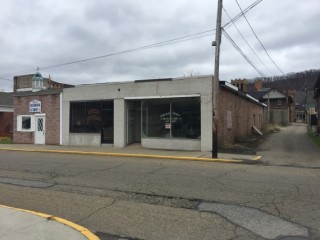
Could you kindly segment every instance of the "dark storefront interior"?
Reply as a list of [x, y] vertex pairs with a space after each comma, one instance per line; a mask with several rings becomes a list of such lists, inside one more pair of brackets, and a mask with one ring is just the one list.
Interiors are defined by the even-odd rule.
[[101, 133], [101, 143], [108, 143], [112, 144], [114, 139], [114, 107], [113, 100], [107, 100], [103, 101], [94, 101], [72, 102], [70, 104], [70, 133]]

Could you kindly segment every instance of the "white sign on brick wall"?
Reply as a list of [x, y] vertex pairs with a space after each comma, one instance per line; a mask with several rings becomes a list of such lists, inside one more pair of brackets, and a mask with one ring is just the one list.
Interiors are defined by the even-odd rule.
[[34, 101], [30, 101], [29, 104], [29, 112], [38, 113], [36, 112], [41, 112], [41, 101], [37, 100], [32, 100]]
[[231, 129], [232, 127], [232, 112], [228, 110], [227, 111], [227, 129]]

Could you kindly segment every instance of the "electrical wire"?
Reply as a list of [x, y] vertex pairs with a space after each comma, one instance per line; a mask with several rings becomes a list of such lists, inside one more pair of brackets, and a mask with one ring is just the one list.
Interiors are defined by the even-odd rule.
[[256, 52], [248, 42], [243, 35], [235, 23], [231, 18], [226, 9], [223, 6], [223, 9], [226, 14], [234, 26], [237, 30], [240, 35], [247, 45], [255, 55], [260, 62], [271, 74], [271, 75], [275, 75], [273, 73], [266, 65], [261, 59]]
[[253, 33], [256, 38], [259, 42], [262, 47], [267, 55], [271, 61], [282, 74], [285, 75], [285, 74], [280, 68], [274, 61], [271, 57], [266, 49], [262, 43], [252, 27], [244, 13], [240, 5], [237, 0], [235, 0], [238, 6], [241, 11], [242, 15], [245, 19]]
[[[215, 29], [211, 29], [209, 30], [208, 30], [192, 34], [181, 37], [176, 38], [160, 42], [143, 46], [131, 49], [129, 49], [112, 53], [106, 54], [100, 56], [83, 59], [64, 63], [47, 66], [42, 67], [38, 67], [43, 70], [45, 69], [49, 69], [79, 63], [95, 60], [108, 57], [124, 54], [135, 52], [152, 48], [159, 47], [182, 42], [196, 39], [211, 36], [215, 33], [207, 34], [215, 31]], [[13, 72], [0, 75], [0, 78], [3, 77], [11, 76], [13, 74], [20, 73], [26, 73], [31, 71], [34, 69], [30, 69], [21, 71], [17, 72]]]
[[8, 81], [12, 82], [12, 79], [7, 79], [3, 77], [0, 77], [1, 80]]
[[265, 76], [251, 61], [240, 48], [234, 41], [227, 33], [223, 28], [222, 31], [222, 32], [224, 35], [230, 42], [234, 47], [244, 58], [262, 77], [266, 77]]
[[[39, 67], [42, 69], [48, 69], [53, 68], [60, 67], [73, 64], [90, 61], [108, 57], [124, 54], [140, 51], [152, 48], [159, 47], [182, 42], [200, 38], [211, 36], [214, 34], [212, 33], [213, 34], [209, 34], [201, 36], [186, 39], [182, 39], [177, 41], [175, 40], [171, 40], [154, 44], [149, 45], [132, 49], [121, 51], [104, 55], [101, 56], [84, 59], [70, 62], [61, 64], [53, 65], [45, 67]], [[210, 30], [213, 31], [215, 30]], [[187, 37], [182, 37], [185, 38]]]
[[[257, 5], [262, 2], [262, 0], [258, 0], [254, 2], [250, 5], [244, 10], [243, 11], [243, 12], [242, 14], [242, 12], [241, 12], [235, 16], [232, 20], [233, 20], [233, 22], [235, 22], [241, 17], [242, 17], [243, 13], [244, 13], [245, 13], [246, 13], [252, 9]], [[224, 26], [223, 24], [222, 28], [226, 29], [231, 26], [230, 25], [232, 22], [232, 21], [227, 22]]]
[[[117, 52], [106, 54], [100, 56], [83, 59], [64, 63], [47, 66], [42, 67], [39, 69], [47, 69], [65, 66], [68, 65], [79, 63], [95, 60], [108, 57], [135, 52], [156, 47], [164, 46], [166, 45], [173, 44], [200, 38], [207, 37], [213, 35], [213, 33], [211, 34], [207, 34], [216, 30], [214, 29], [210, 29], [205, 31], [204, 31], [172, 39], [156, 43], [143, 46], [131, 49], [129, 49]], [[0, 74], [0, 78], [11, 76], [15, 74], [18, 74], [27, 73], [31, 71], [34, 71], [34, 69], [28, 69], [26, 70], [13, 72], [2, 74]], [[243, 11], [245, 13], [252, 9], [254, 7], [263, 0], [258, 0], [252, 4]], [[232, 19], [234, 22], [238, 20], [242, 15], [241, 13], [236, 16], [236, 17]], [[226, 27], [232, 22], [228, 22], [228, 23], [223, 26]], [[198, 35], [203, 35], [201, 36]]]

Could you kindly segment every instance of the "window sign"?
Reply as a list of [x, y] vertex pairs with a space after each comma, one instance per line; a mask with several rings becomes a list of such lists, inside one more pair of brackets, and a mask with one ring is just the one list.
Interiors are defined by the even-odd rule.
[[29, 102], [29, 112], [35, 112], [33, 113], [40, 112], [41, 112], [41, 101], [36, 100], [32, 100], [34, 101]]
[[160, 119], [163, 121], [165, 121], [165, 123], [175, 123], [180, 120], [182, 120], [181, 115], [175, 112], [172, 112], [171, 116], [170, 117], [170, 113], [171, 112], [160, 115]]
[[151, 99], [143, 100], [142, 105], [142, 138], [175, 138], [196, 139], [200, 139], [201, 135], [201, 102], [200, 97], [186, 97], [184, 98], [162, 99]]

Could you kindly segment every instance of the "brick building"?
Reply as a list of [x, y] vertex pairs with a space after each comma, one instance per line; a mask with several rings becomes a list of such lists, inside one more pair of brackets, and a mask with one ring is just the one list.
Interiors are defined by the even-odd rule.
[[61, 144], [61, 103], [63, 87], [68, 87], [73, 86], [55, 82], [49, 79], [43, 78], [39, 72], [37, 72], [33, 75], [27, 75], [14, 77], [14, 85], [13, 104], [14, 108], [13, 121], [13, 143], [32, 144], [48, 144], [57, 145]]
[[253, 132], [253, 126], [260, 130], [265, 122], [264, 119], [264, 114], [266, 107], [266, 105], [259, 103], [259, 101], [255, 99], [246, 93], [236, 87], [236, 88], [227, 82], [220, 82], [219, 107], [219, 128], [218, 135], [220, 142], [226, 145], [231, 144], [236, 142], [240, 142], [248, 138]]
[[[27, 91], [32, 91], [34, 88], [34, 80], [35, 74], [26, 74], [28, 75], [24, 75], [14, 76], [13, 81], [13, 90], [14, 92]], [[47, 78], [41, 76], [42, 78], [42, 83], [43, 89], [61, 89], [75, 86], [67, 84], [57, 82], [52, 80], [51, 77]], [[40, 74], [38, 71], [36, 74]]]
[[43, 90], [36, 92], [18, 92], [14, 94], [14, 104], [13, 139], [14, 143], [33, 144], [45, 144], [60, 145], [60, 106], [62, 90]]
[[13, 98], [12, 93], [2, 92], [0, 92], [0, 137], [4, 137], [2, 136], [8, 137], [12, 137], [13, 131]]

